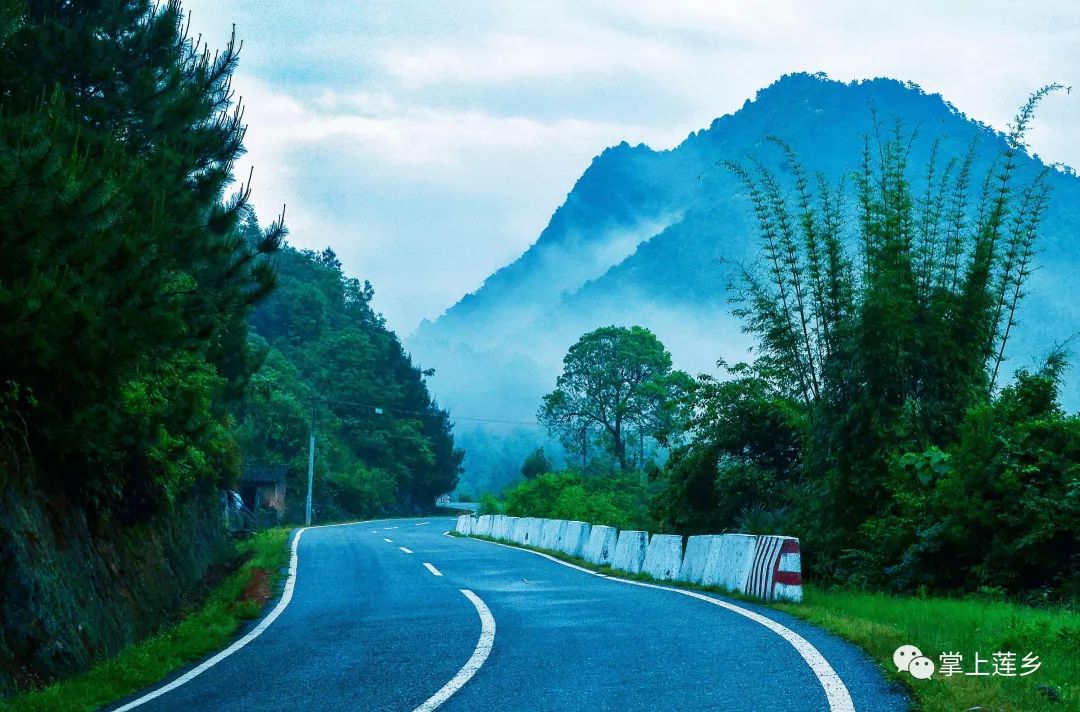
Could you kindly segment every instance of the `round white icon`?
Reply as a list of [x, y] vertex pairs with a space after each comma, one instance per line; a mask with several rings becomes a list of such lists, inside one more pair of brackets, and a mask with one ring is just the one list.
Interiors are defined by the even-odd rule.
[[926, 657], [917, 657], [909, 663], [908, 672], [914, 677], [918, 679], [930, 679], [935, 670], [935, 665], [933, 661]]
[[913, 659], [924, 657], [922, 653], [916, 646], [910, 645], [902, 645], [894, 651], [893, 661], [897, 668], [897, 671], [909, 671], [909, 666]]

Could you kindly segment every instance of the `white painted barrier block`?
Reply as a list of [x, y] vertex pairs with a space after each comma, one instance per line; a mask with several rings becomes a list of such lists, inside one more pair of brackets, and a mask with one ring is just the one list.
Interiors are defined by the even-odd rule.
[[681, 535], [670, 535], [658, 534], [652, 536], [649, 542], [642, 570], [657, 580], [672, 580], [678, 575], [683, 556], [682, 539]]
[[511, 517], [512, 523], [510, 529], [510, 538], [514, 543], [521, 544], [525, 544], [525, 535], [527, 526], [528, 518], [520, 517]]
[[648, 533], [643, 531], [622, 531], [619, 535], [611, 566], [614, 568], [631, 573], [638, 573], [642, 570], [648, 546]]
[[454, 529], [455, 532], [463, 534], [467, 534], [468, 530], [469, 522], [468, 524], [469, 515], [460, 515], [457, 519]]
[[612, 563], [618, 540], [618, 531], [613, 527], [601, 525], [592, 526], [588, 541], [583, 550], [582, 557], [587, 561], [596, 565], [608, 565]]
[[707, 562], [711, 551], [720, 544], [721, 535], [697, 535], [688, 538], [685, 552], [678, 576], [678, 580], [686, 582], [698, 584], [702, 583]]
[[504, 529], [505, 533], [502, 538], [507, 541], [514, 542], [514, 529], [518, 521], [518, 517], [505, 516], [505, 524]]
[[477, 520], [473, 530], [473, 534], [484, 536], [490, 536], [492, 528], [492, 515], [481, 515]]
[[526, 529], [525, 540], [520, 543], [534, 547], [539, 547], [540, 545], [542, 531], [544, 519], [531, 517], [526, 519]]
[[506, 515], [492, 515], [492, 525], [491, 536], [496, 539], [503, 540], [507, 539], [507, 519]]
[[578, 521], [567, 521], [556, 549], [571, 556], [580, 557], [590, 535], [591, 525]]
[[743, 591], [747, 594], [767, 600], [781, 600], [801, 602], [802, 598], [801, 563], [801, 548], [798, 538], [779, 536], [762, 536], [758, 538], [751, 567]]
[[735, 534], [723, 534], [718, 545], [712, 547], [709, 551], [701, 582], [706, 585], [714, 585], [733, 591], [744, 592], [756, 551], [757, 537], [753, 535]]
[[551, 550], [557, 550], [559, 542], [566, 527], [566, 520], [544, 520], [543, 528], [541, 533], [540, 548]]

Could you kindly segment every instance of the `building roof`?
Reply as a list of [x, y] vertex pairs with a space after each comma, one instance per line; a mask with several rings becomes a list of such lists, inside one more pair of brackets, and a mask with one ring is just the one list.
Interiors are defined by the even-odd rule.
[[285, 464], [245, 463], [243, 470], [239, 479], [241, 483], [251, 484], [264, 483], [284, 483], [289, 466]]

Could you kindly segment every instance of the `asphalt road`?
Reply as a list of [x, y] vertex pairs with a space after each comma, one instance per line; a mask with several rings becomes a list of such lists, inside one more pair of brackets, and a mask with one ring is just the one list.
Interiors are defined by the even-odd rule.
[[[419, 708], [441, 692], [439, 710], [651, 710], [814, 711], [831, 709], [822, 681], [788, 640], [756, 621], [694, 597], [605, 579], [518, 549], [443, 534], [454, 526], [451, 518], [392, 520], [304, 530], [297, 548], [298, 562], [292, 598], [276, 619], [250, 642], [183, 684], [136, 707], [140, 712], [221, 710], [408, 711]], [[839, 677], [857, 711], [907, 710], [907, 700], [858, 649], [797, 619], [766, 608], [733, 602], [782, 624], [815, 647]]]

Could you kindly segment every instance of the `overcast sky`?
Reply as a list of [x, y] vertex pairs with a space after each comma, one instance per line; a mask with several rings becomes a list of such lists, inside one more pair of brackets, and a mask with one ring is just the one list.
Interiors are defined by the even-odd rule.
[[[424, 318], [433, 318], [531, 245], [593, 156], [622, 140], [668, 149], [716, 117], [737, 110], [747, 98], [785, 73], [822, 71], [839, 80], [885, 76], [914, 81], [930, 92], [939, 92], [967, 114], [1001, 129], [1032, 90], [1053, 80], [1080, 87], [1080, 1], [910, 0], [905, 2], [733, 0], [644, 2], [580, 0], [441, 2], [435, 0], [262, 2], [255, 0], [186, 0], [193, 32], [221, 47], [233, 22], [244, 44], [234, 85], [246, 105], [248, 155], [236, 172], [244, 176], [255, 165], [254, 204], [265, 223], [286, 203], [291, 243], [305, 248], [334, 247], [349, 274], [373, 281], [377, 306], [404, 337]], [[1029, 142], [1044, 159], [1080, 167], [1080, 91], [1053, 97], [1042, 106]]]

